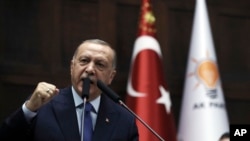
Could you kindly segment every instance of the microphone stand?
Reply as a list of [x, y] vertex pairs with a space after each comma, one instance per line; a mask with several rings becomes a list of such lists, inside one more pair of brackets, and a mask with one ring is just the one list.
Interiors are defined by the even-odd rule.
[[104, 83], [99, 80], [97, 80], [97, 86], [114, 101], [121, 105], [122, 106], [126, 109], [133, 115], [148, 129], [161, 141], [166, 141], [157, 133], [145, 122], [136, 114], [127, 106], [115, 92], [104, 84]]
[[82, 82], [82, 93], [83, 105], [82, 116], [81, 120], [82, 118], [81, 122], [82, 120], [81, 129], [81, 141], [83, 141], [84, 131], [84, 126], [83, 122], [84, 124], [85, 109], [87, 100], [89, 97], [90, 81], [89, 77], [87, 77], [83, 79]]
[[85, 96], [83, 99], [83, 107], [82, 112], [81, 125], [81, 141], [83, 141], [84, 131], [84, 120], [85, 114], [85, 110], [87, 99]]
[[158, 134], [145, 122], [137, 115], [123, 102], [120, 100], [119, 99], [119, 104], [121, 104], [124, 108], [125, 106], [125, 110], [126, 109], [133, 115], [145, 126], [157, 137], [160, 141], [164, 141], [164, 139]]

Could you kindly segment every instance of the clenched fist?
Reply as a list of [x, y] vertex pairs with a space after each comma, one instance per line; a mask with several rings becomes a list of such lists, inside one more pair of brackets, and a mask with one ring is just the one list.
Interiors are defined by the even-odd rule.
[[25, 103], [26, 107], [30, 110], [32, 111], [36, 111], [37, 110], [45, 104], [47, 103], [55, 96], [59, 93], [59, 89], [54, 85], [49, 83], [43, 82], [39, 82], [37, 86], [29, 100]]

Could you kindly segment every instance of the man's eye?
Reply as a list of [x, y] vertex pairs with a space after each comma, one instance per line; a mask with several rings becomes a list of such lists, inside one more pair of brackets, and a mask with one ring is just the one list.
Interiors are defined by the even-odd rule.
[[97, 67], [98, 66], [102, 68], [106, 67], [105, 66], [105, 65], [101, 63], [97, 63]]
[[88, 63], [88, 59], [82, 59], [81, 58], [80, 63], [84, 64]]

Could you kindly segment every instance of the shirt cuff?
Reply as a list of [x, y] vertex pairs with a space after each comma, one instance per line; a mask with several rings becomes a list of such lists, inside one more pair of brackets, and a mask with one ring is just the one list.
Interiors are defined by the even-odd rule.
[[28, 122], [32, 122], [30, 121], [38, 114], [35, 112], [31, 111], [27, 108], [25, 104], [26, 102], [22, 105], [22, 109], [24, 113], [24, 115], [25, 117]]

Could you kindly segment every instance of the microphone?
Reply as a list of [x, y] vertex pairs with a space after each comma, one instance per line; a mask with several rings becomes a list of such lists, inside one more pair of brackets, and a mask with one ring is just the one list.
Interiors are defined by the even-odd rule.
[[82, 81], [83, 81], [82, 86], [82, 96], [83, 100], [87, 100], [89, 97], [90, 82], [91, 82], [89, 78], [90, 77], [85, 77], [87, 78], [83, 78]]
[[97, 85], [102, 91], [103, 92], [107, 95], [114, 101], [118, 103], [120, 103], [121, 99], [118, 95], [103, 83], [102, 81], [98, 80], [97, 81]]
[[144, 121], [129, 108], [121, 99], [113, 90], [104, 84], [101, 80], [97, 80], [97, 85], [99, 89], [114, 101], [119, 104], [123, 106], [126, 109], [134, 116], [148, 129], [161, 141], [166, 141], [158, 134]]
[[[85, 77], [87, 78], [83, 78], [82, 81], [82, 93], [83, 105], [82, 116], [81, 121], [84, 122], [85, 115], [85, 111], [84, 113], [86, 106], [87, 100], [89, 97], [90, 84], [91, 82], [89, 78], [90, 77]], [[81, 141], [83, 141], [84, 131], [84, 127], [82, 123], [81, 125]]]

